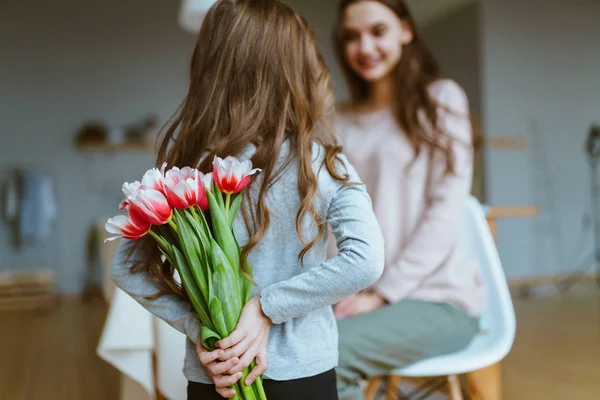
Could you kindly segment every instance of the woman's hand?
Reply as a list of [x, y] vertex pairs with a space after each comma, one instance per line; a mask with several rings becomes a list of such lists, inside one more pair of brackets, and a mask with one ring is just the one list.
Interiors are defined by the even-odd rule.
[[240, 359], [238, 363], [227, 370], [226, 375], [235, 376], [249, 366], [254, 359], [256, 359], [256, 366], [247, 377], [245, 381], [245, 385], [250, 385], [262, 374], [266, 371], [268, 362], [267, 357], [267, 350], [268, 338], [272, 321], [263, 313], [259, 297], [254, 297], [243, 308], [240, 319], [234, 332], [228, 337], [216, 343], [218, 348], [224, 350], [224, 354], [218, 357], [222, 362], [228, 362], [235, 359]]
[[221, 363], [218, 359], [224, 354], [224, 350], [220, 349], [211, 352], [204, 348], [199, 337], [196, 346], [196, 351], [201, 363], [207, 368], [210, 373], [216, 388], [217, 393], [224, 398], [230, 398], [236, 396], [236, 391], [230, 387], [243, 377], [241, 372], [236, 374], [231, 375], [227, 374], [227, 371], [239, 364], [239, 359], [235, 357]]
[[386, 304], [386, 300], [379, 294], [373, 291], [374, 292], [362, 292], [354, 295], [342, 301], [335, 306], [334, 310], [336, 318], [341, 319], [364, 313], [370, 312], [383, 306]]

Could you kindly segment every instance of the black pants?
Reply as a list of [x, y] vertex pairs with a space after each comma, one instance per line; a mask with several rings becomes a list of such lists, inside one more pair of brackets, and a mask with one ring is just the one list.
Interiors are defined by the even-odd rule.
[[[263, 379], [263, 385], [268, 400], [338, 400], [335, 370], [331, 370], [322, 374], [312, 377], [286, 381], [275, 381], [267, 379]], [[222, 398], [216, 391], [214, 385], [205, 384], [194, 382], [188, 382], [187, 395], [187, 400], [222, 400]]]

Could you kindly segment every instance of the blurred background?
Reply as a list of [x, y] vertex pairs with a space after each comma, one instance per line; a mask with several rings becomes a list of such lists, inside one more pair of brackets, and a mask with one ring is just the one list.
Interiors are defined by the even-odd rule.
[[[111, 247], [102, 246], [104, 220], [117, 212], [122, 182], [134, 180], [154, 163], [154, 138], [185, 95], [188, 62], [197, 36], [180, 24], [182, 2], [174, 0], [26, 0], [1, 0], [0, 5], [0, 180], [3, 190], [0, 249], [0, 399], [102, 399], [135, 398], [124, 394], [123, 363], [148, 363], [153, 381], [139, 377], [143, 393], [153, 392], [157, 380], [155, 339], [136, 347], [146, 350], [142, 359], [117, 361], [99, 348], [113, 293], [105, 275]], [[485, 139], [478, 151], [474, 193], [489, 209], [488, 219], [495, 232], [499, 254], [512, 292], [517, 316], [517, 335], [513, 349], [502, 365], [502, 390], [504, 399], [600, 399], [600, 288], [594, 284], [600, 267], [595, 262], [595, 209], [593, 159], [584, 147], [594, 124], [600, 125], [600, 0], [411, 0], [410, 5], [446, 76], [455, 79], [465, 90]], [[330, 38], [336, 11], [336, 0], [287, 0], [313, 27], [324, 57], [332, 70], [338, 98], [347, 98], [346, 88], [334, 56]], [[34, 228], [22, 230], [15, 209], [15, 194], [32, 196], [18, 206], [32, 210]], [[136, 348], [135, 341], [119, 349], [125, 352]]]

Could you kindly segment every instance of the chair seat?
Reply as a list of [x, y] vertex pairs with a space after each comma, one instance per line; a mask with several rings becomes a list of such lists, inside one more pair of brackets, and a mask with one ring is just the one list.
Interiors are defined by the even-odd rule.
[[494, 364], [505, 357], [510, 350], [512, 344], [512, 340], [506, 340], [505, 336], [496, 331], [495, 333], [485, 331], [476, 335], [468, 347], [458, 352], [426, 359], [397, 370], [393, 371], [392, 375], [398, 375], [406, 377], [425, 377], [455, 375], [462, 374], [484, 368]]

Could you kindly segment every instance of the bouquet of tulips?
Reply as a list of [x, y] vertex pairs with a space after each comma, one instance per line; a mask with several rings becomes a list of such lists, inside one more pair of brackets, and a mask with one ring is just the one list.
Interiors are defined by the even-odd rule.
[[[201, 328], [201, 340], [204, 347], [210, 351], [214, 351], [216, 342], [227, 337], [235, 330], [243, 307], [252, 296], [251, 268], [247, 267], [248, 275], [244, 274], [240, 264], [241, 250], [233, 232], [232, 225], [241, 203], [243, 191], [258, 169], [253, 169], [250, 161], [240, 162], [235, 157], [220, 158], [215, 156], [212, 173], [205, 175], [189, 166], [181, 169], [174, 167], [165, 172], [166, 164], [160, 169], [154, 168], [146, 172], [141, 181], [123, 184], [124, 199], [120, 206], [128, 215], [120, 215], [106, 221], [106, 230], [115, 236], [108, 239], [124, 238], [135, 241], [147, 235], [152, 235], [164, 257], [178, 272], [184, 289], [197, 314]], [[244, 382], [254, 363], [242, 373], [244, 378], [235, 385], [238, 400], [266, 399], [261, 377], [250, 386], [246, 386]]]

